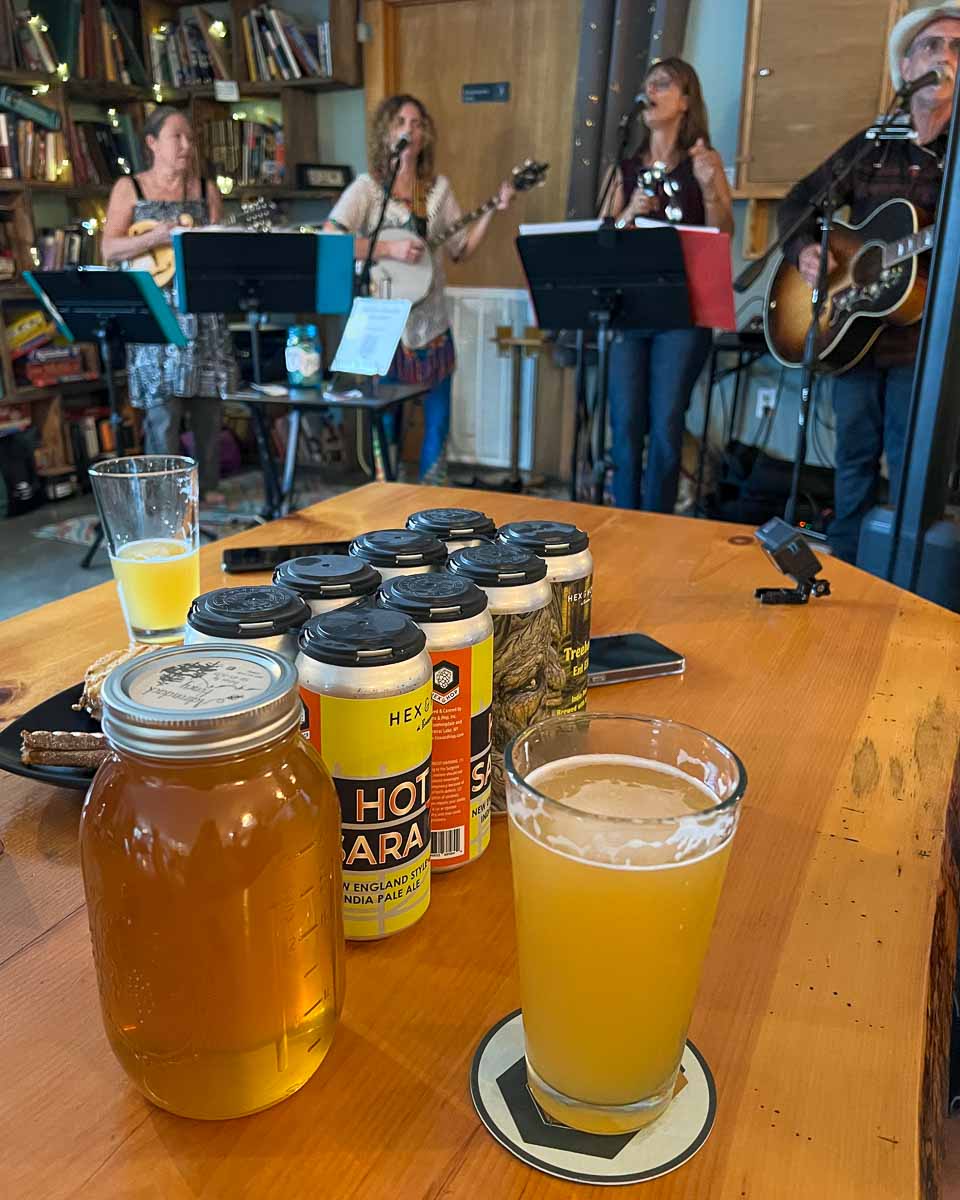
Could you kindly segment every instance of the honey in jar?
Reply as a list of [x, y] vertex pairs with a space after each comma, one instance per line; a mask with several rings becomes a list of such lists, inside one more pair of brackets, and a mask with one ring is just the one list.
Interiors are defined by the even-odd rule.
[[111, 1047], [132, 1081], [152, 1102], [179, 1115], [210, 1119], [236, 1117], [271, 1106], [297, 1091], [317, 1069], [330, 1046], [344, 995], [339, 803], [321, 757], [300, 737], [300, 704], [294, 665], [271, 650], [223, 642], [161, 650], [117, 668], [103, 688], [103, 729], [113, 751], [90, 785], [81, 820], [81, 859], [103, 1020]]

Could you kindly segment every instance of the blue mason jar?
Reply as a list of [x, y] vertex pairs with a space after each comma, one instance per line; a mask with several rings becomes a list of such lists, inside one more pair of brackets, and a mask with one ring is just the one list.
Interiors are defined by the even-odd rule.
[[322, 383], [322, 361], [321, 346], [316, 324], [289, 326], [285, 355], [285, 362], [289, 385], [295, 387], [320, 387]]

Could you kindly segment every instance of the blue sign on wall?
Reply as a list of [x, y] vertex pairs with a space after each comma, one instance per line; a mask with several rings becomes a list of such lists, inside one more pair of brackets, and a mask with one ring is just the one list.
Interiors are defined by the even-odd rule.
[[463, 103], [507, 103], [510, 99], [510, 83], [504, 80], [503, 82], [464, 84], [461, 90]]

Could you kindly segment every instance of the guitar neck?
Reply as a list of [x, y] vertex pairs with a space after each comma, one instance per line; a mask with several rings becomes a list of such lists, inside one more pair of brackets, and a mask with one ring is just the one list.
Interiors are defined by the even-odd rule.
[[456, 222], [441, 233], [434, 235], [428, 239], [428, 245], [432, 248], [438, 247], [496, 207], [498, 200], [498, 196], [492, 196], [481, 205], [460, 217]]
[[919, 230], [915, 233], [885, 244], [883, 251], [883, 267], [889, 267], [906, 260], [920, 253], [932, 248], [935, 234], [935, 225], [930, 225]]

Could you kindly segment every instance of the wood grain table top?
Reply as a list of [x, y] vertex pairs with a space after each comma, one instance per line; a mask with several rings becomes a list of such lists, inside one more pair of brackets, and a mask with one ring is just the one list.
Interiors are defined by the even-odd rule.
[[[590, 691], [590, 709], [650, 713], [696, 724], [728, 743], [746, 763], [749, 785], [691, 1031], [717, 1079], [716, 1127], [696, 1157], [671, 1175], [621, 1191], [651, 1200], [880, 1200], [938, 1196], [950, 1007], [957, 934], [956, 816], [960, 798], [960, 618], [845, 565], [826, 560], [834, 595], [799, 608], [761, 608], [753, 587], [783, 583], [744, 527], [485, 493], [373, 484], [231, 539], [235, 545], [337, 539], [402, 523], [416, 508], [455, 505], [483, 508], [500, 523], [529, 516], [573, 520], [589, 531], [596, 563], [593, 634], [641, 630], [686, 654], [686, 674]], [[470, 1059], [487, 1029], [519, 1005], [508, 845], [503, 820], [495, 820], [490, 849], [478, 864], [434, 879], [431, 908], [418, 926], [385, 942], [348, 946], [346, 1007], [332, 1049], [312, 1080], [291, 1100], [253, 1117], [222, 1123], [190, 1122], [153, 1108], [128, 1082], [108, 1047], [101, 1025], [76, 843], [81, 795], [2, 775], [0, 786], [0, 1137], [0, 1197], [132, 1200], [462, 1198], [610, 1196], [606, 1189], [571, 1185], [531, 1170], [502, 1149], [478, 1122], [468, 1091]], [[0, 623], [0, 725], [81, 677], [90, 661], [127, 640], [112, 582]], [[266, 580], [220, 574], [220, 542], [201, 550], [202, 587]]]

